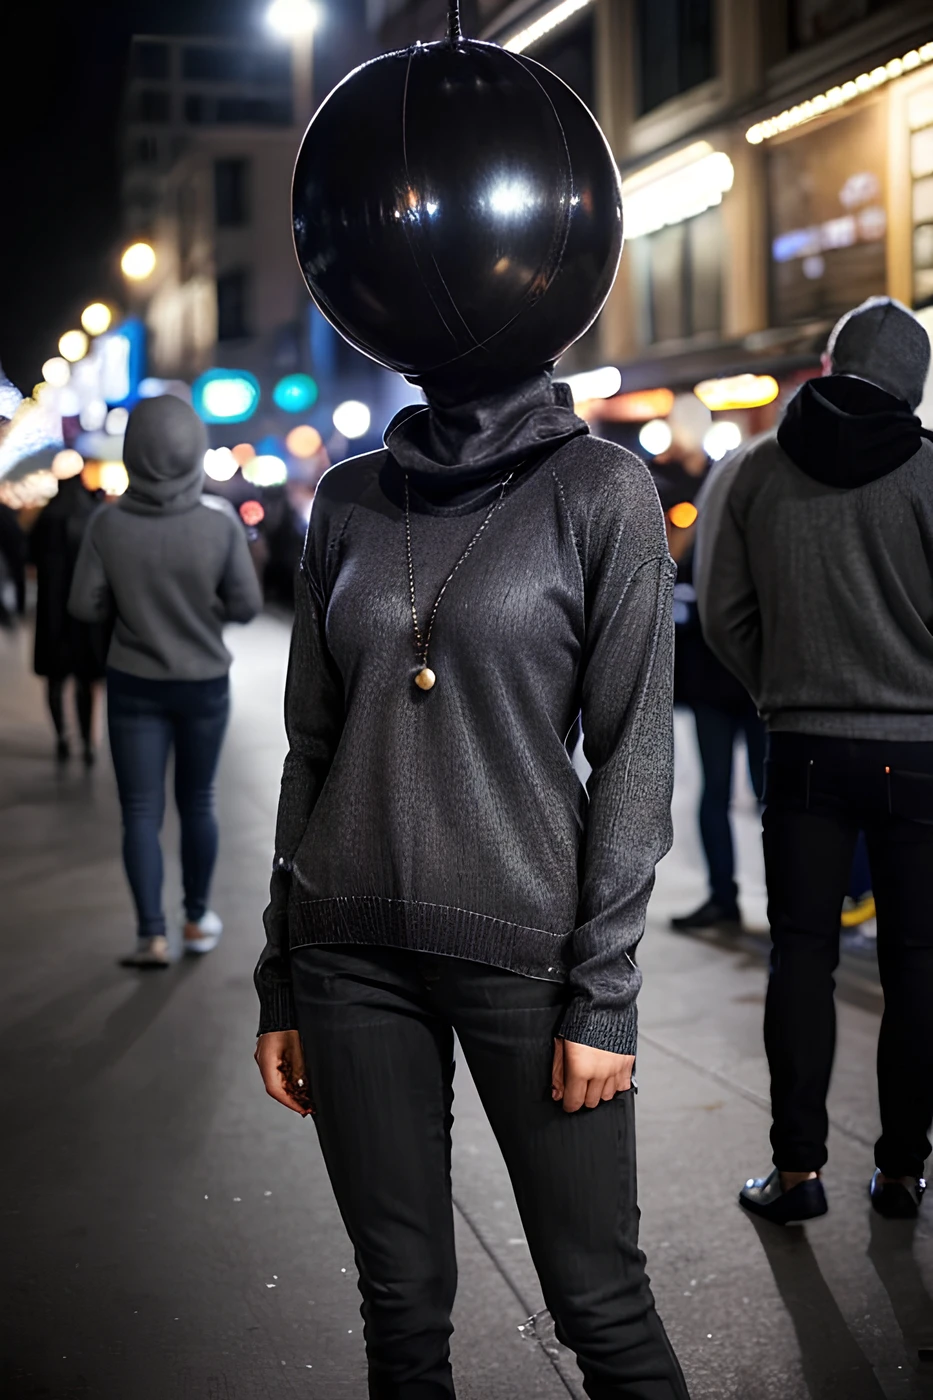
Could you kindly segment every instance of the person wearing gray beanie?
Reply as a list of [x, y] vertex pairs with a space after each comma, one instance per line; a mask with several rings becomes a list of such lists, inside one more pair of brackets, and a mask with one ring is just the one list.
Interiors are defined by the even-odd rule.
[[909, 309], [889, 297], [873, 297], [842, 317], [832, 332], [823, 359], [824, 377], [808, 380], [792, 398], [777, 429], [748, 442], [715, 470], [700, 499], [694, 578], [701, 621], [708, 644], [751, 694], [769, 730], [764, 821], [764, 847], [773, 951], [765, 1015], [765, 1040], [771, 1073], [773, 1172], [747, 1181], [738, 1198], [745, 1209], [783, 1225], [825, 1213], [826, 1107], [835, 1043], [834, 972], [839, 959], [840, 916], [859, 832], [866, 836], [876, 905], [878, 962], [885, 1002], [877, 1056], [881, 1128], [870, 1187], [871, 1204], [881, 1216], [915, 1216], [920, 1206], [933, 1110], [933, 949], [927, 889], [933, 846], [933, 437], [915, 416], [932, 358], [928, 333]]
[[839, 320], [831, 333], [824, 357], [824, 369], [828, 360], [833, 374], [857, 377], [874, 384], [892, 396], [906, 402], [913, 413], [922, 401], [931, 358], [930, 339], [923, 325], [907, 307], [893, 298], [877, 296], [868, 299]]

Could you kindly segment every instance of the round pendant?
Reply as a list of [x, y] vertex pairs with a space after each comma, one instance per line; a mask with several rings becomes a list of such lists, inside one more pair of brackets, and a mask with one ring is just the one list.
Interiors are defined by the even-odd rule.
[[434, 687], [436, 680], [436, 676], [432, 669], [425, 666], [414, 676], [415, 684], [424, 691], [427, 691]]

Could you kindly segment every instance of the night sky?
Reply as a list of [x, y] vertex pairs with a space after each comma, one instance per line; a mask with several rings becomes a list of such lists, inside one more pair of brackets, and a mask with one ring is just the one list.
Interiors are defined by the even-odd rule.
[[[119, 299], [122, 281], [117, 265], [120, 251], [118, 125], [129, 40], [134, 33], [262, 34], [263, 0], [73, 0], [69, 3], [15, 0], [0, 32], [3, 46], [2, 116], [0, 142], [0, 360], [7, 375], [27, 394], [40, 378], [43, 360], [56, 353], [59, 334], [77, 324], [81, 309], [91, 300]], [[321, 95], [366, 53], [362, 21], [365, 0], [321, 0], [328, 15], [316, 45], [317, 90]]]

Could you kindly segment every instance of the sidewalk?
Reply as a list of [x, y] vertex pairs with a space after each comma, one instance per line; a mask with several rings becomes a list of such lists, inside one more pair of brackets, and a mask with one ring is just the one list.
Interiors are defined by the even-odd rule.
[[[309, 1124], [285, 1113], [263, 1095], [251, 1057], [256, 1015], [250, 978], [258, 947], [284, 738], [280, 713], [288, 629], [269, 617], [235, 636], [235, 713], [219, 784], [223, 837], [216, 899], [228, 923], [222, 948], [208, 960], [145, 978], [114, 966], [133, 929], [118, 853], [118, 814], [107, 755], [94, 772], [55, 773], [39, 685], [28, 673], [26, 639], [0, 635], [0, 870], [2, 989], [4, 1233], [0, 1248], [11, 1284], [2, 1317], [0, 1392], [5, 1399], [186, 1400], [361, 1400], [366, 1392], [354, 1265]], [[933, 1216], [913, 1230], [873, 1219], [865, 1196], [876, 1124], [872, 1078], [878, 997], [842, 986], [838, 1061], [831, 1103], [830, 1216], [805, 1230], [758, 1229], [734, 1204], [739, 1183], [768, 1164], [767, 1079], [760, 1034], [765, 972], [759, 945], [680, 937], [666, 931], [667, 919], [703, 896], [692, 813], [697, 777], [688, 726], [679, 725], [675, 847], [661, 868], [640, 961], [645, 970], [638, 1098], [643, 1239], [658, 1301], [697, 1400], [904, 1400], [933, 1395], [916, 1351], [933, 1343]], [[553, 1400], [582, 1394], [573, 1360], [518, 1330], [542, 1305], [503, 1166], [463, 1067], [457, 1081], [454, 1177], [461, 1273], [454, 1342], [459, 1400]], [[746, 919], [764, 924], [763, 891], [753, 813], [738, 823]], [[170, 904], [177, 905], [177, 869], [169, 856]]]

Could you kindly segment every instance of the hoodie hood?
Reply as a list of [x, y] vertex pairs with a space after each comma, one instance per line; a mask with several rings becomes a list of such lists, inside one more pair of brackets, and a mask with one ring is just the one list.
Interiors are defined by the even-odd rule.
[[479, 486], [589, 431], [587, 424], [574, 413], [571, 389], [565, 384], [554, 381], [549, 371], [543, 371], [508, 388], [464, 402], [448, 400], [432, 391], [427, 406], [410, 405], [395, 416], [385, 432], [385, 446], [401, 468], [408, 474], [415, 488], [431, 495], [463, 493]]
[[919, 450], [924, 437], [933, 442], [933, 435], [925, 430], [906, 402], [864, 380], [839, 374], [806, 382], [790, 402], [777, 434], [779, 445], [803, 472], [821, 484], [843, 489], [859, 487], [886, 476], [912, 458]]
[[129, 479], [129, 488], [120, 501], [121, 508], [140, 514], [164, 514], [179, 513], [193, 508], [200, 500], [204, 483], [203, 461], [207, 445], [206, 428], [190, 406], [177, 397], [166, 395], [140, 401], [130, 414], [124, 441], [124, 461]]

